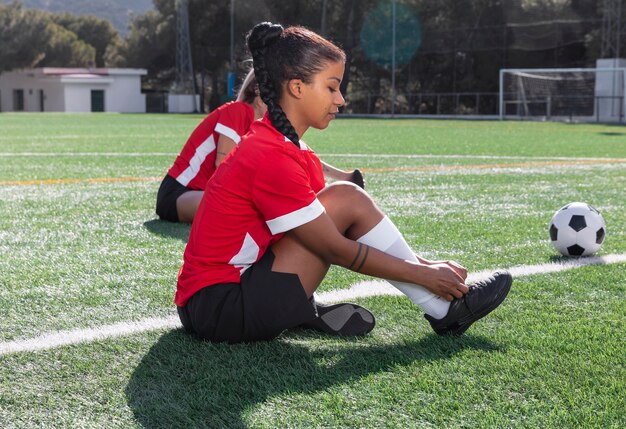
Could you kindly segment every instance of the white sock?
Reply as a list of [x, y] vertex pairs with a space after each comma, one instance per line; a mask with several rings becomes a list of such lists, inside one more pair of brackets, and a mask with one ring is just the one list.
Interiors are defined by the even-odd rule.
[[[390, 255], [410, 261], [417, 262], [417, 258], [404, 239], [401, 233], [389, 218], [386, 215], [378, 224], [363, 236], [358, 239], [357, 241], [382, 251]], [[434, 294], [422, 286], [416, 284], [386, 280], [403, 293], [415, 304], [422, 308], [426, 314], [438, 319], [442, 318], [447, 314], [450, 304], [448, 301]]]

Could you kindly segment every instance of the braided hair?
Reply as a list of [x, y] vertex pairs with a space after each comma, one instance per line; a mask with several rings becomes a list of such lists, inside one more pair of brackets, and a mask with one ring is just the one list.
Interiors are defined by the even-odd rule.
[[264, 22], [255, 26], [249, 33], [247, 37], [247, 44], [253, 59], [253, 66], [258, 85], [261, 98], [268, 108], [268, 115], [274, 127], [291, 141], [298, 146], [299, 138], [295, 130], [279, 103], [282, 95], [284, 82], [294, 79], [299, 79], [306, 83], [312, 82], [314, 75], [322, 70], [330, 62], [345, 62], [345, 54], [341, 49], [317, 34], [303, 27], [294, 26], [284, 29], [281, 25]]

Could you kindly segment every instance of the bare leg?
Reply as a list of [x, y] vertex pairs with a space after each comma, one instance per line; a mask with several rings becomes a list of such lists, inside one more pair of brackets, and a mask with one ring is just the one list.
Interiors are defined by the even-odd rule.
[[[335, 224], [338, 230], [346, 237], [355, 240], [368, 232], [383, 219], [384, 215], [367, 194], [355, 185], [343, 182], [330, 185], [318, 194], [318, 198]], [[294, 235], [287, 233], [284, 237], [272, 246], [275, 259], [272, 269], [277, 272], [297, 273], [308, 297], [312, 296], [313, 292], [318, 288], [327, 272], [329, 265], [297, 241]]]
[[203, 195], [204, 191], [188, 191], [183, 194], [177, 198], [176, 203], [177, 211], [179, 222], [191, 223], [194, 217]]

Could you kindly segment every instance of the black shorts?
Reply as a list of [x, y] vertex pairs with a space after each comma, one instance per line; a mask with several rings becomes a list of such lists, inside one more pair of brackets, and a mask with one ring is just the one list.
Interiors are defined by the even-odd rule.
[[175, 222], [179, 222], [176, 205], [176, 201], [179, 196], [191, 190], [181, 184], [175, 179], [167, 174], [161, 183], [160, 187], [157, 194], [156, 213], [160, 219]]
[[208, 286], [195, 293], [187, 302], [184, 307], [178, 307], [178, 312], [184, 328], [189, 332], [209, 341], [235, 343], [273, 339], [285, 330], [313, 320], [316, 316], [313, 306], [308, 299], [297, 274], [272, 272], [271, 268], [274, 260], [274, 254], [268, 249], [261, 259], [245, 271], [241, 278], [241, 283], [227, 283]]

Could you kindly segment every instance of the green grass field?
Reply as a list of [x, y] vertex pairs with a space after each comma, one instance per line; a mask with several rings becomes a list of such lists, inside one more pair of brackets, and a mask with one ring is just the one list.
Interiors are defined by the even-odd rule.
[[[58, 346], [49, 339], [55, 334], [74, 335], [120, 324], [174, 316], [173, 293], [190, 226], [157, 221], [153, 208], [160, 180], [201, 117], [196, 115], [34, 114], [0, 114], [0, 428], [131, 428], [135, 427], [372, 428], [626, 428], [626, 262], [583, 266], [565, 271], [518, 276], [506, 301], [496, 312], [476, 324], [460, 339], [436, 337], [416, 307], [401, 296], [381, 296], [355, 299], [375, 312], [378, 325], [370, 335], [355, 339], [340, 339], [302, 330], [289, 331], [273, 342], [233, 345], [199, 342], [175, 328], [167, 327]], [[607, 238], [597, 256], [626, 255], [626, 126], [549, 123], [339, 119], [324, 131], [311, 130], [304, 138], [324, 160], [342, 168], [364, 169], [369, 192], [397, 225], [417, 252], [428, 258], [456, 259], [472, 272], [564, 262], [549, 243], [547, 225], [554, 211], [573, 200], [590, 203], [601, 211], [607, 224]], [[319, 291], [328, 294], [369, 278], [334, 267]], [[43, 349], [2, 352], [3, 348], [32, 340]]]

